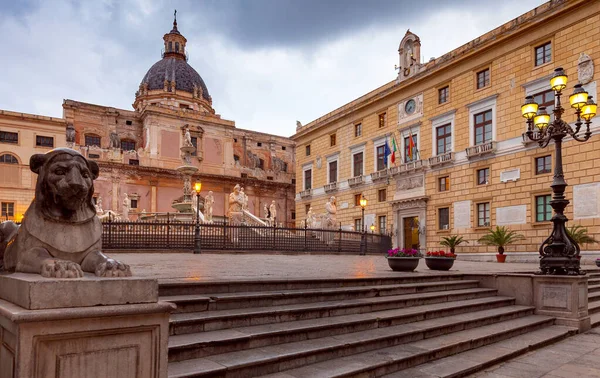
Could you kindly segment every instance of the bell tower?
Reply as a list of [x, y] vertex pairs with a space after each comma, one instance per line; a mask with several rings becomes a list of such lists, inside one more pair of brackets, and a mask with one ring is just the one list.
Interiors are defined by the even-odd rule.
[[177, 25], [176, 15], [177, 11], [175, 10], [174, 14], [174, 18], [173, 27], [171, 31], [163, 36], [164, 44], [164, 50], [163, 57], [173, 57], [181, 59], [187, 60], [186, 51], [185, 49], [187, 40], [178, 30]]
[[421, 71], [420, 54], [420, 49], [421, 45], [419, 37], [413, 33], [408, 29], [400, 44], [398, 49], [399, 55], [399, 71], [397, 81], [400, 82], [412, 76]]

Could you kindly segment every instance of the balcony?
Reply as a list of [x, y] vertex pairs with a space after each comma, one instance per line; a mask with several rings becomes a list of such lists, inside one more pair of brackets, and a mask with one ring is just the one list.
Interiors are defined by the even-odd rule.
[[337, 190], [337, 182], [334, 182], [324, 185], [324, 191], [328, 193], [331, 192], [333, 192]]
[[348, 185], [351, 187], [360, 185], [364, 183], [365, 182], [364, 177], [364, 176], [360, 175], [362, 176], [358, 176], [348, 179]]
[[416, 160], [414, 161], [408, 162], [395, 167], [389, 168], [389, 173], [393, 176], [409, 173], [415, 171], [426, 168], [428, 164], [428, 160]]
[[307, 189], [305, 190], [300, 192], [299, 194], [301, 198], [303, 198], [310, 197], [312, 194], [312, 189]]
[[371, 177], [373, 181], [378, 181], [386, 179], [389, 175], [388, 169], [384, 169], [379, 171], [371, 173]]
[[[526, 146], [537, 142], [530, 140], [526, 133], [522, 133], [522, 144]], [[538, 138], [540, 137], [540, 132], [538, 131], [533, 131], [532, 137], [537, 139]]]
[[497, 147], [497, 142], [493, 141], [492, 141], [470, 147], [467, 148], [466, 151], [467, 158], [471, 158], [488, 154], [495, 154]]
[[433, 167], [453, 162], [455, 157], [453, 152], [450, 152], [432, 157], [428, 159], [430, 168], [431, 167]]

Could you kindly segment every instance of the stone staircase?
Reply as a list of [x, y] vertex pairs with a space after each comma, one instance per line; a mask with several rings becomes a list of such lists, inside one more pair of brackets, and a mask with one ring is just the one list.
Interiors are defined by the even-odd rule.
[[600, 273], [594, 273], [590, 272], [588, 275], [588, 312], [590, 316], [591, 320], [591, 326], [596, 327], [600, 325]]
[[282, 378], [301, 377], [430, 377], [428, 371], [435, 371], [436, 376], [458, 377], [466, 375], [538, 347], [552, 343], [576, 332], [573, 328], [554, 325], [554, 318], [534, 314], [534, 307], [515, 305], [514, 298], [498, 296], [496, 290], [479, 287], [478, 281], [465, 279], [459, 274], [415, 275], [401, 277], [332, 279], [208, 282], [167, 282], [160, 285], [161, 299], [177, 304], [177, 311], [171, 315], [169, 345], [169, 377], [244, 377], [265, 376]]

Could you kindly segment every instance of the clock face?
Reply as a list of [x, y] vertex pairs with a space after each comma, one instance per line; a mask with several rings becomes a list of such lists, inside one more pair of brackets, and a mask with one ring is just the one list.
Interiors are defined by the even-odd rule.
[[414, 113], [416, 106], [414, 99], [410, 99], [412, 100], [407, 101], [405, 105], [405, 110], [408, 115], [409, 113], [409, 115]]

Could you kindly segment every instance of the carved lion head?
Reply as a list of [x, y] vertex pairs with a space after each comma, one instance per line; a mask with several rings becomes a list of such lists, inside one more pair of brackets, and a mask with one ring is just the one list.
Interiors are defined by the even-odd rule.
[[99, 173], [99, 168], [96, 162], [88, 160], [77, 151], [67, 148], [57, 148], [44, 154], [34, 154], [30, 160], [30, 168], [33, 172], [38, 174], [34, 203], [35, 211], [50, 219], [71, 223], [85, 222], [94, 217], [96, 213], [92, 198], [94, 191], [93, 180], [97, 178]]

